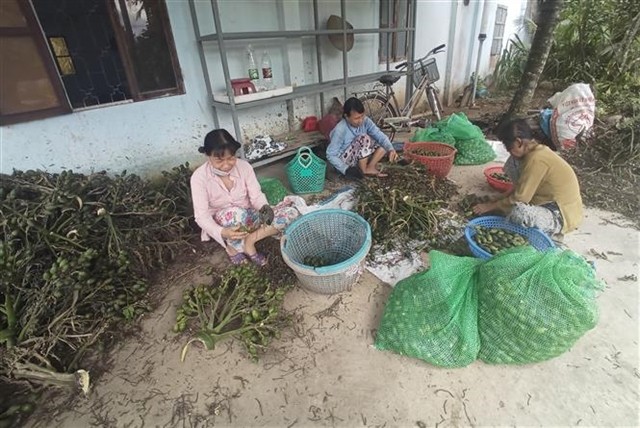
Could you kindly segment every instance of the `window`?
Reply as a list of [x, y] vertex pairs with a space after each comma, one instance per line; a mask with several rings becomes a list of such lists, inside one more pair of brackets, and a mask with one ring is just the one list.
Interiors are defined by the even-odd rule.
[[[407, 28], [409, 20], [409, 9], [407, 0], [380, 0], [380, 28]], [[397, 33], [386, 33], [380, 34], [380, 47], [379, 52], [380, 62], [386, 62], [387, 58], [391, 62], [397, 62], [406, 59], [408, 47], [407, 32], [399, 32]]]
[[495, 56], [500, 55], [502, 48], [502, 44], [504, 35], [506, 19], [507, 15], [507, 6], [498, 5], [497, 8], [493, 34], [493, 38], [490, 55]]
[[72, 75], [76, 73], [72, 58], [71, 57], [64, 37], [49, 37], [49, 42], [51, 46], [54, 57], [55, 57], [60, 75], [63, 76]]
[[62, 85], [45, 42], [39, 32], [33, 11], [28, 3], [17, 0], [0, 0], [0, 77], [0, 124], [13, 123], [30, 119], [41, 118], [62, 114], [70, 111]]
[[133, 97], [136, 100], [151, 98], [171, 94], [183, 93], [183, 87], [164, 0], [111, 0], [116, 12], [116, 34], [119, 41], [118, 45], [125, 51], [124, 59]]
[[[10, 123], [70, 112], [74, 109], [80, 109], [126, 101], [139, 101], [157, 97], [184, 93], [182, 81], [164, 0], [0, 0], [2, 15], [0, 33], [3, 43], [0, 59], [3, 69], [2, 123]], [[4, 9], [22, 11], [22, 18], [26, 24], [19, 34], [29, 35], [30, 43], [41, 47], [37, 52], [33, 47], [28, 57], [25, 47], [13, 47], [4, 43], [6, 34], [15, 34], [16, 28], [3, 28], [17, 25], [7, 21], [17, 14], [6, 14]], [[5, 85], [9, 88], [18, 87], [21, 80], [30, 77], [23, 70], [35, 73], [40, 69], [39, 86], [29, 83], [24, 84], [33, 94], [17, 93], [11, 97], [4, 97]], [[17, 117], [5, 103], [5, 98], [10, 102], [27, 105]], [[20, 64], [14, 59], [18, 48], [24, 58]], [[34, 103], [33, 96], [47, 100], [48, 104]], [[12, 73], [4, 73], [6, 68], [15, 68]], [[51, 110], [55, 100], [57, 109]], [[37, 76], [29, 79], [31, 83]], [[46, 73], [46, 80], [41, 76]]]

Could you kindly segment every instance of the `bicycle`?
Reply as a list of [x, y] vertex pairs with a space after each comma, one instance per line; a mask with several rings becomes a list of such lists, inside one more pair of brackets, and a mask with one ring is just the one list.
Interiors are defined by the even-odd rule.
[[[365, 114], [372, 119], [377, 126], [391, 131], [391, 140], [399, 129], [422, 123], [418, 119], [429, 114], [412, 115], [414, 110], [418, 105], [424, 93], [426, 95], [427, 101], [432, 114], [437, 120], [441, 119], [443, 109], [438, 97], [438, 90], [435, 84], [440, 78], [435, 58], [429, 57], [443, 51], [445, 43], [434, 48], [423, 57], [413, 62], [404, 62], [396, 66], [396, 70], [404, 70], [381, 76], [372, 90], [357, 93], [353, 94], [362, 101], [365, 107]], [[392, 86], [403, 76], [413, 74], [413, 83], [416, 89], [401, 110]]]

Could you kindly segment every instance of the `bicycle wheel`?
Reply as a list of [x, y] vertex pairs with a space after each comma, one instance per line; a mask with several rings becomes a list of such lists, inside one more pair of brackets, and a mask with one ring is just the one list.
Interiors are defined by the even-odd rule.
[[365, 108], [365, 114], [379, 127], [383, 127], [383, 119], [389, 117], [396, 117], [397, 115], [395, 108], [391, 104], [384, 96], [376, 94], [369, 94], [360, 98], [360, 100], [363, 104]]
[[430, 108], [433, 114], [437, 119], [438, 121], [441, 120], [442, 107], [438, 98], [435, 88], [429, 87], [431, 88], [427, 88], [427, 100]]

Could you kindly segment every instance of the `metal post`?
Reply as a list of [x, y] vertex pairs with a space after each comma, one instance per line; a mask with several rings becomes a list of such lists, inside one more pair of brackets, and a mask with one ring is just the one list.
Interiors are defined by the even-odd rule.
[[467, 62], [465, 70], [465, 75], [467, 80], [464, 84], [465, 87], [469, 81], [471, 83], [471, 77], [473, 62], [473, 52], [477, 33], [478, 25], [478, 16], [480, 12], [480, 8], [481, 2], [477, 1], [475, 4], [475, 9], [473, 13], [473, 21], [471, 30], [469, 33], [469, 53], [467, 56]]
[[217, 0], [210, 0], [213, 12], [214, 21], [217, 37], [221, 60], [230, 107], [236, 138], [242, 144], [242, 137], [238, 119], [236, 106], [233, 91], [231, 84], [225, 45], [224, 40], [224, 34], [222, 28], [219, 11], [218, 2]]
[[[283, 78], [285, 86], [291, 86], [291, 71], [288, 50], [288, 41], [284, 41], [280, 46], [281, 50], [281, 54], [283, 61]], [[280, 31], [286, 31], [286, 28], [284, 12], [283, 0], [277, 0], [276, 2], [278, 25]], [[285, 102], [287, 110], [287, 118], [290, 131], [294, 131], [296, 125], [293, 104], [292, 100], [289, 99]], [[302, 44], [302, 40], [298, 41]]]
[[451, 83], [452, 70], [455, 48], [456, 48], [455, 37], [455, 32], [457, 24], [458, 4], [457, 2], [451, 2], [451, 19], [449, 23], [449, 34], [447, 42], [447, 55], [443, 93], [443, 97], [445, 97], [443, 104], [448, 107], [451, 103], [451, 89], [450, 91]]
[[343, 36], [343, 85], [344, 83], [343, 92], [344, 99], [346, 102], [347, 98], [348, 88], [347, 89], [348, 81], [348, 72], [347, 45], [347, 35], [346, 31], [347, 27], [346, 14], [346, 5], [345, 0], [341, 0], [341, 14], [343, 22], [342, 34]]
[[489, 14], [488, 2], [485, 0], [483, 6], [483, 12], [482, 16], [480, 32], [478, 36], [479, 44], [476, 65], [474, 76], [470, 105], [473, 106], [475, 105], [475, 100], [477, 87], [478, 77], [480, 69], [480, 65], [482, 57], [481, 54], [482, 54], [483, 44], [487, 37], [486, 33], [486, 29], [488, 24]]
[[[385, 33], [386, 39], [386, 71], [390, 71], [390, 66], [391, 44], [391, 39], [395, 33]], [[388, 28], [391, 28], [391, 20], [393, 15], [392, 12], [392, 8], [393, 0], [388, 0], [387, 15], [388, 13], [387, 22]]]
[[210, 78], [203, 47], [202, 42], [200, 39], [201, 35], [195, 7], [194, 0], [189, 0], [189, 5], [197, 43], [198, 43], [198, 51], [208, 97], [208, 101], [213, 111], [214, 127], [219, 128], [220, 127], [216, 108], [212, 105], [213, 99], [213, 95]]
[[483, 46], [484, 41], [486, 38], [486, 34], [480, 34], [478, 38], [479, 42], [478, 52], [477, 57], [476, 66], [474, 76], [471, 96], [469, 106], [475, 106], [475, 100], [477, 87], [479, 68], [480, 70], [481, 57]]
[[[315, 43], [316, 57], [318, 77], [318, 83], [323, 83], [323, 79], [321, 55], [321, 36], [316, 34], [315, 39]], [[313, 0], [314, 27], [315, 31], [319, 30], [320, 23], [319, 22], [318, 4], [318, 0]], [[323, 92], [320, 92], [320, 106], [321, 116], [324, 116], [325, 103], [324, 94]]]
[[[406, 32], [409, 45], [408, 53], [408, 57], [409, 62], [413, 62], [415, 59], [415, 43], [414, 41], [416, 33], [415, 29], [416, 25], [416, 14], [417, 6], [415, 1], [409, 0], [407, 6], [410, 10], [409, 15], [409, 20], [410, 22], [408, 27], [414, 29]], [[405, 102], [411, 98], [413, 91], [413, 74], [409, 74], [406, 80], [405, 93]]]

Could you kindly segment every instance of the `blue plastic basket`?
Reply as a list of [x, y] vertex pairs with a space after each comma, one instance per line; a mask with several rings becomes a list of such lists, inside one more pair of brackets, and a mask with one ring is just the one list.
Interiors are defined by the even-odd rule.
[[[337, 209], [327, 209], [315, 211], [300, 217], [288, 226], [281, 240], [282, 255], [286, 264], [293, 269], [303, 287], [312, 291], [325, 294], [332, 294], [349, 289], [359, 279], [364, 267], [364, 261], [371, 247], [372, 242], [371, 229], [367, 221], [353, 212]], [[321, 257], [332, 261], [332, 265], [320, 267], [306, 266], [303, 261], [308, 257]]]
[[527, 238], [530, 244], [539, 251], [544, 251], [556, 247], [552, 239], [539, 229], [535, 228], [526, 228], [507, 221], [504, 217], [498, 216], [485, 216], [472, 219], [465, 228], [465, 237], [469, 246], [470, 250], [475, 257], [483, 259], [490, 259], [493, 255], [485, 250], [477, 244], [473, 238], [476, 233], [475, 226], [479, 226], [491, 228], [496, 228], [517, 233]]

